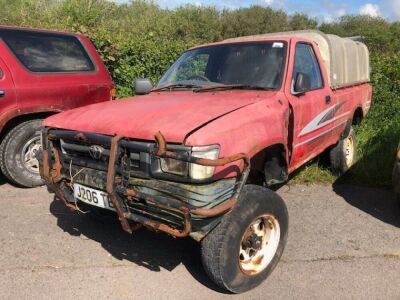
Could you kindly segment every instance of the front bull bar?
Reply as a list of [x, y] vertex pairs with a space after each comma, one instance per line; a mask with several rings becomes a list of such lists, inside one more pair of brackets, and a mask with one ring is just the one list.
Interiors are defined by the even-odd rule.
[[[152, 195], [140, 192], [134, 189], [125, 187], [121, 184], [121, 180], [116, 180], [116, 168], [118, 161], [119, 149], [119, 142], [125, 138], [120, 136], [116, 136], [111, 139], [111, 146], [108, 167], [106, 190], [115, 209], [122, 227], [127, 232], [131, 233], [141, 224], [150, 229], [164, 232], [175, 237], [185, 237], [189, 235], [192, 229], [191, 218], [192, 215], [203, 217], [215, 217], [229, 212], [236, 204], [249, 175], [250, 169], [250, 159], [246, 154], [242, 153], [237, 154], [227, 157], [214, 160], [194, 157], [187, 153], [179, 153], [167, 151], [166, 141], [161, 132], [157, 132], [155, 136], [158, 146], [151, 154], [159, 158], [169, 158], [205, 166], [223, 166], [241, 160], [243, 161], [244, 165], [238, 175], [240, 174], [233, 196], [228, 200], [212, 208], [199, 208], [177, 199], [162, 196]], [[66, 199], [73, 199], [73, 196], [64, 183], [62, 182], [63, 178], [61, 173], [62, 167], [60, 153], [60, 149], [54, 145], [50, 146], [50, 142], [58, 137], [48, 133], [49, 129], [45, 129], [42, 135], [42, 154], [40, 160], [40, 173], [48, 188], [62, 201], [65, 206], [74, 211], [79, 210], [78, 206], [73, 204]], [[136, 201], [144, 201], [145, 203], [168, 208], [180, 211], [183, 215], [183, 226], [181, 230], [160, 222], [139, 215], [124, 211], [124, 204], [121, 195], [127, 201], [131, 202]], [[84, 133], [78, 133], [79, 139], [84, 139]], [[128, 220], [132, 220], [135, 224], [130, 224]]]

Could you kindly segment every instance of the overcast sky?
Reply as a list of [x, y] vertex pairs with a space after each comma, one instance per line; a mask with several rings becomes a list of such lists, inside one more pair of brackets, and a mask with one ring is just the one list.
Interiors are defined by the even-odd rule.
[[[259, 5], [282, 9], [289, 13], [302, 12], [316, 18], [320, 21], [324, 21], [329, 22], [345, 14], [367, 14], [373, 16], [381, 16], [391, 20], [400, 20], [400, 0], [388, 0], [372, 1], [352, 0], [348, 1], [340, 0], [318, 0], [316, 1], [306, 0], [223, 0], [155, 0], [163, 8], [174, 8], [181, 5], [190, 4], [200, 6], [215, 6], [220, 9], [225, 8], [234, 9], [240, 7], [247, 7], [253, 5]], [[127, 2], [130, 0], [115, 0], [118, 2]]]

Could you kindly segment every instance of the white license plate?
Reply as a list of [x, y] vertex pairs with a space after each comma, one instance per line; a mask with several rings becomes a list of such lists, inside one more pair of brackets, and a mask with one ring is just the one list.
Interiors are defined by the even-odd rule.
[[109, 198], [108, 194], [102, 191], [94, 189], [78, 184], [74, 184], [74, 196], [76, 200], [79, 200], [88, 204], [91, 205], [111, 210], [115, 210], [111, 201]]

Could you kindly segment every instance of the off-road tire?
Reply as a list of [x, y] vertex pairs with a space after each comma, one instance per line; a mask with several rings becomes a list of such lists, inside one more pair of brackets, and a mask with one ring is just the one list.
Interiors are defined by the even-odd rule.
[[[211, 231], [201, 242], [201, 253], [203, 266], [208, 276], [221, 288], [229, 291], [233, 293], [241, 293], [254, 288], [261, 284], [271, 273], [274, 269], [279, 261], [285, 247], [288, 233], [288, 214], [286, 206], [283, 200], [274, 192], [264, 187], [253, 185], [246, 185], [241, 194], [238, 203], [230, 213], [224, 216], [220, 224]], [[273, 215], [279, 223], [280, 229], [279, 242], [275, 253], [269, 264], [260, 272], [254, 275], [246, 274], [240, 266], [239, 257], [239, 252], [243, 237], [249, 225], [256, 219], [265, 214]]]
[[[332, 170], [340, 174], [344, 174], [351, 168], [355, 161], [356, 157], [356, 138], [355, 133], [353, 127], [351, 127], [347, 135], [341, 138], [337, 144], [332, 148], [330, 150], [330, 161]], [[348, 149], [350, 142], [352, 149]]]
[[35, 173], [26, 168], [22, 159], [21, 152], [26, 143], [36, 136], [40, 134], [41, 124], [41, 120], [37, 119], [24, 122], [12, 129], [4, 138], [0, 145], [0, 169], [7, 179], [16, 184], [23, 187], [34, 187], [43, 185], [43, 181], [38, 173]]

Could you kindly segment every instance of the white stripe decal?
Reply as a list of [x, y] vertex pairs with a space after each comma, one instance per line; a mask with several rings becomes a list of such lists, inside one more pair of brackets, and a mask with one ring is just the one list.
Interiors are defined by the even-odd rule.
[[300, 146], [308, 143], [328, 133], [347, 123], [347, 120], [344, 121], [337, 125], [319, 134], [318, 135], [311, 138], [307, 140], [295, 145], [294, 148], [296, 148]]
[[349, 114], [350, 114], [350, 112], [346, 112], [340, 115], [326, 121], [322, 123], [320, 123], [324, 118], [324, 117], [328, 115], [334, 111], [338, 106], [343, 104], [337, 104], [328, 108], [319, 114], [310, 122], [303, 128], [298, 137], [300, 137], [310, 133], [325, 126], [330, 124], [335, 121]]
[[335, 105], [328, 108], [319, 114], [309, 123], [303, 128], [299, 135], [299, 137], [307, 134], [313, 131], [317, 128], [320, 121], [329, 113], [334, 109], [336, 105]]

